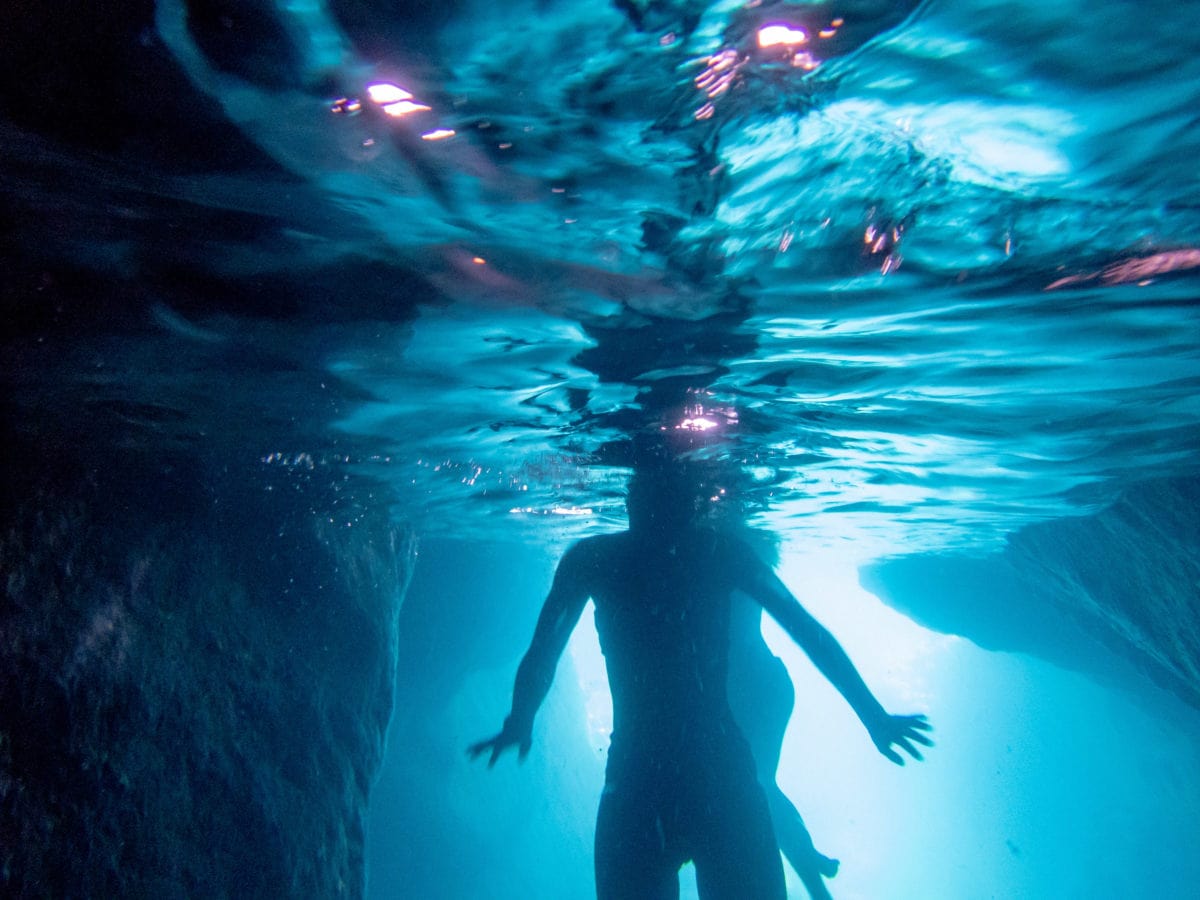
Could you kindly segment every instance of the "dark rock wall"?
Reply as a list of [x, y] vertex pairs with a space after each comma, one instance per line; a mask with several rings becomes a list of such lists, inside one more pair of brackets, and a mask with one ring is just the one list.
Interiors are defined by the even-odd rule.
[[252, 468], [239, 474], [191, 460], [138, 460], [114, 454], [95, 467], [58, 464], [15, 473], [7, 482], [0, 554], [4, 583], [0, 614], [0, 895], [17, 897], [358, 897], [364, 890], [364, 815], [392, 706], [398, 612], [411, 568], [411, 538], [379, 513], [335, 503], [322, 490]]
[[927, 627], [968, 637], [985, 648], [1030, 653], [1108, 681], [1130, 686], [1147, 677], [1194, 707], [1200, 707], [1200, 478], [1150, 480], [1125, 491], [1115, 503], [1098, 514], [1039, 523], [1014, 533], [1004, 552], [981, 558], [951, 555], [923, 555], [875, 563], [861, 571], [862, 584], [869, 590]]
[[1129, 490], [1112, 506], [1098, 515], [1035, 525], [1012, 536], [1008, 556], [1041, 598], [1066, 610], [1081, 627], [1134, 661], [1140, 668], [1194, 706], [1200, 706], [1200, 482], [1200, 478], [1147, 481]]

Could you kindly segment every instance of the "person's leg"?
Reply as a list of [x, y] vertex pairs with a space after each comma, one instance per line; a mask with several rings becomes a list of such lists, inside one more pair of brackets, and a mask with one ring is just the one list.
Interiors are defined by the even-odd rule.
[[794, 690], [782, 662], [763, 648], [755, 646], [754, 652], [744, 651], [745, 657], [736, 668], [731, 658], [730, 693], [736, 718], [750, 746], [755, 763], [758, 780], [766, 795], [778, 845], [814, 900], [830, 900], [829, 892], [822, 879], [835, 877], [840, 863], [818, 852], [800, 814], [775, 782], [785, 733], [794, 705]]
[[606, 789], [600, 802], [595, 839], [595, 865], [597, 900], [679, 900], [678, 864], [668, 854], [662, 821], [652, 800], [635, 792], [615, 792]]
[[814, 900], [831, 900], [831, 896], [822, 878], [832, 878], [838, 872], [839, 862], [823, 855], [817, 851], [802, 818], [791, 802], [774, 783], [763, 786], [767, 792], [768, 804], [778, 843], [780, 848]]
[[698, 891], [701, 900], [786, 900], [786, 889], [782, 862], [762, 789], [755, 780], [745, 779], [711, 792], [700, 804], [693, 846]]

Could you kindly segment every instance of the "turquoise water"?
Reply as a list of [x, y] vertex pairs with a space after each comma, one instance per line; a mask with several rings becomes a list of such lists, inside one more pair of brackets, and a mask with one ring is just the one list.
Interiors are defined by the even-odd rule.
[[[578, 692], [556, 695], [549, 753], [518, 773], [467, 771], [460, 749], [495, 725], [555, 556], [571, 539], [620, 528], [633, 444], [652, 438], [718, 467], [756, 522], [783, 537], [789, 584], [800, 592], [818, 559], [837, 563], [821, 618], [862, 603], [856, 658], [877, 656], [880, 641], [916, 648], [901, 669], [871, 666], [875, 683], [907, 682], [888, 699], [927, 710], [946, 738], [907, 786], [876, 785], [882, 799], [847, 813], [803, 784], [807, 747], [796, 737], [782, 771], [846, 866], [833, 889], [839, 897], [1184, 897], [1199, 854], [1195, 711], [1161, 695], [1112, 692], [1021, 655], [995, 655], [895, 619], [851, 584], [855, 565], [911, 552], [993, 552], [1026, 524], [1098, 511], [1143, 477], [1195, 477], [1200, 436], [1200, 118], [1200, 6], [1181, 4], [992, 3], [460, 2], [438, 5], [321, 2], [193, 3], [159, 0], [118, 21], [98, 10], [6, 37], [0, 185], [10, 224], [4, 227], [7, 410], [24, 439], [61, 442], [79, 433], [98, 459], [123, 451], [172, 460], [181, 450], [262, 467], [264, 484], [322, 482], [344, 499], [346, 528], [359, 504], [385, 504], [439, 550], [426, 592], [462, 589], [456, 554], [498, 573], [507, 566], [536, 569], [478, 602], [513, 606], [511, 632], [440, 700], [444, 743], [421, 744], [421, 769], [384, 775], [380, 794], [436, 779], [456, 804], [434, 829], [420, 814], [380, 813], [371, 891], [394, 897], [422, 866], [397, 871], [384, 852], [419, 845], [421, 860], [485, 859], [492, 898], [587, 896], [591, 820], [603, 762], [584, 709], [604, 692], [581, 667]], [[479, 818], [489, 804], [531, 823], [516, 851]], [[1021, 708], [980, 726], [972, 697], [1021, 697]], [[851, 792], [870, 745], [821, 781]], [[784, 24], [794, 43], [761, 47], [764, 26]], [[1069, 763], [1092, 752], [1095, 770], [1071, 783]], [[462, 877], [445, 897], [480, 896], [478, 882]], [[995, 746], [1024, 760], [1006, 770]]]
[[[437, 122], [459, 132], [449, 142], [411, 151], [439, 176], [439, 203], [408, 165], [409, 198], [385, 187], [407, 161], [398, 149], [357, 170], [318, 177], [335, 207], [356, 212], [377, 253], [409, 260], [445, 301], [421, 307], [398, 353], [388, 342], [329, 354], [329, 369], [373, 395], [338, 422], [348, 432], [393, 444], [391, 481], [415, 476], [417, 505], [437, 494], [437, 518], [466, 495], [501, 514], [514, 507], [487, 494], [533, 491], [520, 509], [599, 508], [599, 527], [611, 525], [612, 503], [598, 503], [590, 461], [603, 445], [638, 430], [680, 429], [688, 403], [706, 408], [717, 427], [692, 435], [708, 452], [745, 462], [769, 490], [775, 525], [817, 541], [851, 540], [868, 555], [934, 545], [988, 543], [1029, 519], [1079, 512], [1106, 500], [1120, 479], [1191, 470], [1197, 433], [1194, 271], [1198, 200], [1190, 161], [1198, 135], [1187, 111], [1198, 84], [1191, 38], [1143, 7], [1097, 17], [1088, 7], [921, 7], [900, 24], [866, 3], [854, 47], [807, 72], [756, 52], [736, 4], [708, 6], [687, 42], [679, 37], [678, 10], [638, 32], [618, 10], [556, 4], [533, 13], [519, 37], [503, 25], [517, 13], [465, 7], [437, 35]], [[731, 51], [739, 61], [728, 89], [708, 102], [696, 79]]]
[[[150, 434], [258, 430], [252, 452], [273, 466], [301, 460], [379, 479], [397, 492], [399, 511], [430, 529], [458, 528], [461, 517], [499, 537], [518, 529], [574, 536], [619, 522], [619, 453], [594, 466], [601, 449], [637, 433], [682, 430], [688, 406], [706, 409], [716, 427], [682, 436], [751, 473], [774, 526], [813, 542], [851, 541], [868, 557], [914, 548], [992, 544], [1022, 522], [1096, 509], [1133, 477], [1193, 472], [1198, 422], [1195, 281], [1200, 224], [1195, 176], [1197, 45], [1183, 8], [1070, 4], [781, 5], [455, 4], [438, 12], [308, 3], [239, 12], [198, 6], [189, 21], [183, 0], [161, 0], [129, 53], [154, 54], [158, 66], [127, 82], [68, 77], [54, 102], [32, 81], [9, 102], [7, 195], [22, 223], [12, 286], [32, 335], [81, 327], [87, 339], [44, 355], [22, 345], [16, 394], [55, 409], [55, 391], [82, 386], [97, 409]], [[802, 65], [757, 47], [755, 28], [782, 15], [816, 31]], [[369, 97], [372, 84], [401, 88], [429, 109], [394, 117]], [[69, 259], [56, 313], [39, 307], [45, 257]], [[248, 414], [237, 422], [194, 395], [214, 382]], [[548, 527], [542, 515], [556, 508], [594, 511]], [[99, 301], [86, 295], [97, 276], [116, 282]]]

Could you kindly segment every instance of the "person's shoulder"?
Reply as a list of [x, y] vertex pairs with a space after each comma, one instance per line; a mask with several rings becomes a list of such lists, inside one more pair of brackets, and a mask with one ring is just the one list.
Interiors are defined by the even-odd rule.
[[708, 552], [725, 556], [740, 556], [751, 552], [745, 542], [737, 536], [721, 529], [705, 527], [696, 528], [694, 543]]
[[564, 555], [564, 560], [569, 558], [578, 563], [589, 563], [601, 559], [607, 558], [621, 550], [628, 542], [628, 531], [592, 536], [581, 539], [570, 547]]
[[713, 559], [718, 561], [721, 566], [740, 579], [758, 575], [767, 568], [766, 564], [748, 542], [738, 535], [725, 531], [717, 530], [709, 533], [708, 553]]

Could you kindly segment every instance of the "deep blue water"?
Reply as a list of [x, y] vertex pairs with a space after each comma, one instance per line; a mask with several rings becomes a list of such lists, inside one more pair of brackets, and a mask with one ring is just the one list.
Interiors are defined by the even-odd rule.
[[[0, 184], [5, 206], [6, 404], [24, 434], [56, 440], [81, 428], [98, 456], [131, 448], [151, 455], [189, 448], [306, 480], [323, 479], [359, 502], [385, 503], [429, 540], [533, 547], [501, 559], [546, 570], [523, 586], [535, 608], [555, 555], [570, 539], [619, 527], [633, 443], [654, 439], [715, 465], [743, 503], [791, 546], [855, 563], [921, 550], [993, 550], [1023, 524], [1098, 511], [1139, 478], [1197, 475], [1200, 443], [1200, 34], [1197, 3], [927, 3], [457, 2], [437, 5], [267, 0], [244, 4], [159, 0], [123, 17], [95, 9], [7, 37]], [[1197, 859], [1197, 761], [1184, 740], [1163, 731], [1176, 802], [1146, 842]], [[937, 897], [1097, 897], [1095, 882], [1026, 880], [980, 862], [980, 893], [937, 893]], [[580, 763], [566, 800], [538, 805], [587, 830], [599, 762]], [[1078, 728], [1103, 735], [1119, 703], [1057, 673], [1040, 694], [1107, 710]], [[456, 696], [455, 748], [490, 729], [495, 703]], [[1120, 844], [1146, 829], [1153, 813], [1113, 787], [1128, 813], [1087, 834]], [[954, 664], [1003, 695], [1005, 665], [954, 657]], [[962, 756], [960, 797], [992, 802], [1010, 788], [970, 779]], [[495, 898], [530, 896], [517, 866], [494, 875]], [[758, 37], [771, 24], [804, 30], [805, 42], [762, 48]], [[484, 848], [478, 821], [429, 845], [443, 855], [459, 840]], [[526, 631], [516, 628], [515, 647], [488, 672], [506, 686]], [[919, 896], [919, 875], [890, 895], [861, 884], [845, 896]], [[940, 845], [933, 866], [993, 851]], [[475, 772], [460, 793], [464, 821], [485, 784]], [[1134, 861], [1105, 882], [1139, 890]], [[1082, 870], [1081, 849], [1038, 870]], [[433, 581], [459, 578], [448, 550]], [[989, 823], [1021, 817], [1026, 793]], [[1185, 896], [1173, 880], [1142, 896]], [[570, 858], [588, 865], [586, 833]], [[504, 851], [476, 850], [503, 870]], [[582, 700], [558, 699], [565, 721]], [[1040, 729], [1055, 716], [1031, 703]], [[1012, 844], [1005, 861], [1032, 857]], [[1071, 821], [1069, 797], [1053, 813]]]

